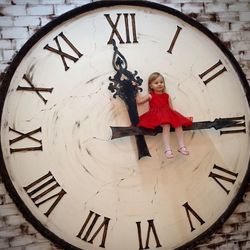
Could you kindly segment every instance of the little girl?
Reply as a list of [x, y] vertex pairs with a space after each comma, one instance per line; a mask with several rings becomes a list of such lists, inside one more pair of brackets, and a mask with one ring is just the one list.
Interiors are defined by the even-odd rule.
[[136, 98], [137, 104], [142, 104], [149, 101], [149, 111], [140, 116], [140, 120], [137, 126], [152, 129], [160, 125], [163, 129], [163, 140], [165, 148], [165, 154], [168, 159], [173, 158], [173, 153], [170, 146], [170, 126], [174, 127], [176, 133], [179, 146], [178, 152], [184, 155], [188, 155], [189, 153], [184, 143], [184, 138], [182, 126], [188, 126], [192, 125], [192, 119], [187, 118], [173, 109], [169, 95], [166, 92], [165, 86], [165, 82], [163, 76], [157, 72], [153, 72], [149, 77], [148, 82], [149, 94], [142, 97], [138, 94]]

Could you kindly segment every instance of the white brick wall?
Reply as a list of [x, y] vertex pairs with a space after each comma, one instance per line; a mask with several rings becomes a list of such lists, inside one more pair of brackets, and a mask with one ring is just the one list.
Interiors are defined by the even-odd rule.
[[[250, 80], [250, 0], [154, 0], [183, 12], [201, 22], [209, 29], [217, 34], [222, 41], [224, 41], [239, 62], [246, 75], [248, 80]], [[15, 53], [36, 30], [50, 21], [55, 17], [67, 11], [84, 4], [91, 2], [90, 0], [0, 0], [0, 82], [8, 64]], [[37, 232], [21, 215], [7, 193], [0, 179], [0, 249], [19, 250], [55, 250], [59, 249]], [[238, 250], [245, 250], [250, 249], [250, 184], [248, 190], [244, 196], [243, 200], [237, 207], [234, 212], [221, 228], [216, 231], [212, 236], [195, 249]]]

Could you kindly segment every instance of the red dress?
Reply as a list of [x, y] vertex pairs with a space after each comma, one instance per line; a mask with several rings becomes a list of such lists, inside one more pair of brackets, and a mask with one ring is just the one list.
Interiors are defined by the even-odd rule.
[[163, 124], [169, 124], [173, 127], [176, 128], [182, 126], [191, 126], [192, 124], [192, 120], [184, 116], [178, 112], [170, 108], [169, 103], [169, 96], [167, 93], [157, 94], [153, 92], [151, 92], [152, 99], [149, 102], [149, 111], [145, 113], [139, 117], [140, 122], [136, 125], [139, 127], [149, 128], [152, 129]]

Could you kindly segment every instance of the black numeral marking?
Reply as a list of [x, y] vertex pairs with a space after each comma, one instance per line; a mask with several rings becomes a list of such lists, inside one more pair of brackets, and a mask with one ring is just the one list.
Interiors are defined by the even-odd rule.
[[11, 145], [18, 142], [19, 141], [26, 139], [26, 138], [40, 145], [35, 147], [34, 146], [26, 147], [22, 147], [10, 148], [10, 153], [20, 152], [29, 151], [35, 151], [39, 150], [42, 151], [42, 140], [37, 139], [31, 136], [37, 133], [42, 132], [42, 131], [41, 127], [32, 131], [28, 132], [29, 133], [24, 133], [16, 130], [10, 127], [9, 126], [9, 131], [11, 131], [19, 135], [19, 136], [13, 139], [9, 140], [9, 145]]
[[[80, 57], [82, 57], [83, 54], [73, 45], [63, 33], [62, 31], [61, 33], [54, 38], [54, 40], [57, 46], [57, 49], [52, 47], [47, 44], [44, 48], [59, 55], [60, 55], [61, 58], [64, 66], [65, 71], [66, 71], [70, 68], [69, 67], [66, 62], [65, 58], [66, 58], [74, 62], [74, 63], [78, 61]], [[65, 52], [61, 49], [61, 45], [58, 38], [61, 37], [63, 40], [71, 49], [77, 56], [78, 57], [76, 57], [71, 54], [71, 55]]]
[[142, 237], [141, 226], [141, 222], [136, 222], [137, 226], [138, 237], [139, 243], [139, 250], [148, 249], [150, 249], [149, 244], [150, 234], [152, 230], [155, 240], [157, 249], [159, 247], [161, 247], [161, 244], [158, 237], [154, 223], [154, 220], [148, 220], [148, 227], [146, 239], [145, 247], [143, 246]]
[[[100, 232], [103, 228], [103, 231], [101, 243], [99, 246], [105, 248], [105, 243], [107, 235], [110, 218], [104, 217], [103, 221], [99, 227], [94, 233], [90, 239], [89, 238], [89, 237], [97, 222], [100, 216], [100, 215], [92, 211], [90, 211], [88, 216], [85, 221], [82, 227], [77, 236], [79, 238], [89, 243], [93, 244], [93, 242], [96, 237]], [[94, 217], [91, 223], [87, 229], [84, 235], [83, 234], [93, 215], [94, 215]], [[83, 235], [83, 239], [82, 237]]]
[[[214, 165], [213, 168], [213, 170], [218, 170], [216, 171], [221, 173], [219, 174], [214, 172], [210, 172], [209, 177], [210, 177], [214, 180], [215, 180], [218, 185], [228, 194], [229, 194], [230, 190], [227, 189], [219, 180], [219, 179], [224, 181], [227, 182], [231, 183], [233, 185], [235, 182], [238, 175], [238, 173], [233, 172], [225, 169], [225, 168], [220, 167], [216, 165]], [[228, 177], [230, 176], [231, 178]], [[223, 174], [225, 175], [222, 175]]]
[[[239, 116], [241, 117], [236, 117], [226, 118], [227, 122], [226, 126], [223, 127], [227, 129], [225, 130], [220, 130], [220, 135], [228, 134], [241, 133], [246, 133], [246, 129], [245, 116]], [[229, 130], [226, 128], [233, 128], [236, 127], [243, 127], [239, 129], [235, 129]]]
[[[110, 14], [104, 14], [104, 15], [106, 18], [112, 29], [112, 31], [109, 39], [107, 43], [108, 44], [112, 44], [112, 39], [113, 41], [114, 37], [115, 34], [121, 44], [125, 43], [121, 35], [121, 30], [119, 33], [118, 28], [118, 24], [121, 16], [123, 15], [124, 19], [125, 28], [126, 38], [126, 43], [131, 43], [131, 34], [133, 38], [132, 44], [133, 43], [138, 43], [137, 37], [136, 26], [135, 17], [135, 13], [123, 13], [125, 14], [118, 13], [116, 19], [115, 24], [112, 20], [110, 16]], [[131, 33], [129, 22], [129, 20], [131, 20], [132, 34]]]
[[60, 186], [51, 173], [52, 172], [48, 172], [48, 174], [46, 174], [40, 178], [36, 180], [30, 184], [24, 187], [23, 187], [31, 199], [37, 207], [47, 202], [52, 199], [56, 199], [53, 203], [49, 208], [44, 214], [47, 218], [48, 217], [58, 204], [59, 202], [66, 193], [62, 188], [58, 193], [54, 193], [53, 190], [57, 188], [61, 189], [60, 188]]
[[[210, 81], [211, 81], [220, 75], [224, 72], [228, 70], [223, 66], [223, 65], [220, 59], [218, 62], [205, 71], [201, 74], [199, 76], [203, 81], [206, 86]], [[207, 77], [206, 77], [209, 73], [213, 71], [217, 68], [222, 68], [220, 67], [224, 67], [218, 71], [212, 75], [211, 75]], [[206, 80], [203, 80], [203, 78], [206, 78]]]
[[199, 221], [200, 225], [204, 224], [205, 222], [194, 210], [188, 203], [188, 202], [185, 203], [181, 206], [185, 206], [184, 207], [186, 211], [186, 214], [190, 225], [191, 231], [191, 232], [195, 230], [194, 226], [193, 225], [191, 218], [190, 213]]
[[183, 29], [181, 27], [177, 26], [176, 32], [170, 45], [169, 49], [166, 51], [171, 54], [172, 54], [173, 49], [177, 39], [180, 33], [180, 31]]
[[52, 93], [53, 89], [54, 88], [47, 88], [35, 87], [31, 80], [31, 78], [30, 80], [26, 74], [25, 75], [24, 73], [23, 78], [30, 86], [31, 87], [25, 87], [18, 85], [17, 90], [18, 91], [28, 91], [35, 92], [46, 105], [47, 101], [42, 95], [40, 92], [47, 92]]

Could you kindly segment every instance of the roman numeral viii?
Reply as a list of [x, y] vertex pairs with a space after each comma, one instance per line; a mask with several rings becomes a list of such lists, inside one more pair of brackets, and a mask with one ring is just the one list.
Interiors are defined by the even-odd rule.
[[[44, 48], [45, 49], [57, 54], [58, 55], [60, 56], [64, 66], [65, 71], [66, 71], [70, 68], [69, 67], [67, 64], [65, 59], [67, 58], [69, 60], [73, 61], [74, 63], [78, 61], [80, 57], [82, 57], [83, 54], [76, 48], [64, 34], [62, 31], [61, 33], [54, 38], [54, 40], [57, 46], [57, 48], [52, 47], [47, 44]], [[63, 44], [70, 48], [71, 51], [75, 53], [69, 54], [62, 50], [62, 44]], [[63, 40], [63, 43], [60, 43], [59, 40], [59, 36], [61, 41]]]
[[48, 172], [48, 173], [41, 177], [36, 180], [28, 185], [24, 187], [23, 187], [26, 192], [37, 207], [38, 207], [43, 204], [48, 202], [51, 200], [55, 200], [44, 214], [47, 218], [48, 217], [58, 204], [59, 202], [66, 193], [60, 186], [54, 177], [51, 173], [52, 172]]
[[[100, 217], [100, 215], [92, 211], [90, 211], [88, 216], [85, 221], [80, 231], [79, 232], [76, 237], [77, 237], [89, 243], [93, 244], [93, 242], [96, 237], [100, 232], [103, 228], [101, 243], [99, 246], [105, 248], [105, 244], [107, 235], [110, 218], [106, 217], [104, 217], [103, 221], [92, 235], [90, 239], [89, 238], [91, 233], [95, 226], [97, 222]], [[93, 216], [94, 216], [92, 222], [90, 222], [92, 217]], [[89, 224], [91, 225], [88, 226], [88, 223]]]
[[[116, 36], [121, 44], [125, 43], [124, 40], [124, 36], [122, 39], [121, 30], [118, 31], [118, 24], [120, 20], [120, 18], [122, 15], [124, 19], [124, 23], [126, 43], [131, 43], [131, 35], [132, 37], [132, 43], [138, 43], [137, 37], [136, 26], [135, 17], [135, 13], [122, 13], [124, 14], [118, 13], [116, 17], [116, 21], [114, 23], [112, 20], [110, 16], [110, 14], [103, 14], [110, 25], [112, 29], [112, 31], [109, 39], [107, 43], [108, 44], [112, 44], [112, 40], [114, 39], [114, 36]], [[131, 21], [131, 25], [129, 25], [130, 23]]]
[[26, 133], [21, 132], [9, 127], [9, 131], [19, 135], [16, 138], [9, 140], [9, 145], [12, 145], [19, 142], [24, 140], [23, 144], [26, 144], [26, 140], [24, 139], [28, 139], [34, 143], [32, 144], [36, 144], [36, 147], [35, 145], [31, 145], [28, 147], [23, 147], [17, 146], [14, 148], [11, 147], [10, 149], [10, 153], [22, 152], [29, 151], [42, 151], [42, 140], [40, 140], [32, 136], [35, 134], [43, 132], [40, 126], [39, 128]]
[[145, 247], [143, 246], [142, 237], [141, 226], [141, 222], [136, 222], [137, 226], [138, 237], [139, 243], [139, 250], [148, 249], [150, 249], [149, 245], [150, 233], [152, 232], [154, 236], [156, 244], [156, 248], [161, 247], [161, 244], [158, 237], [154, 223], [154, 220], [148, 220], [148, 225], [147, 234], [146, 238]]

